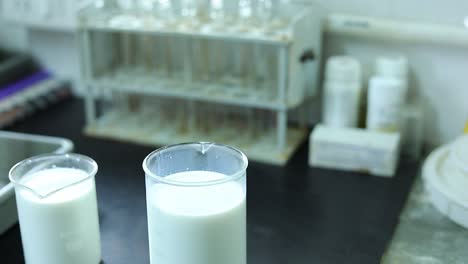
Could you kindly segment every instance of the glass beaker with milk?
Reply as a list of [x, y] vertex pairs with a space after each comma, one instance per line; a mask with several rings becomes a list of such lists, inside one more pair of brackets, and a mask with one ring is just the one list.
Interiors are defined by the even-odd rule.
[[179, 264], [246, 264], [246, 170], [248, 162], [246, 156], [240, 151], [232, 147], [211, 143], [200, 142], [175, 145], [162, 148], [150, 154], [143, 162], [143, 167], [146, 174], [146, 188], [150, 258], [150, 263]]
[[16, 164], [10, 171], [10, 179], [15, 187], [17, 205], [25, 262], [29, 264], [98, 264], [101, 260], [101, 252], [98, 213], [94, 177], [97, 172], [97, 165], [94, 160], [85, 156], [74, 154], [56, 155], [52, 154], [33, 157]]

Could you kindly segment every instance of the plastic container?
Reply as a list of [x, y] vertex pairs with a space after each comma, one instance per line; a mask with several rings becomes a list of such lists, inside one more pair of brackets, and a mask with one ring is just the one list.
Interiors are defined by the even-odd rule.
[[98, 212], [94, 177], [97, 172], [97, 164], [90, 158], [75, 154], [47, 154], [26, 159], [13, 167], [10, 171], [10, 180], [14, 184], [25, 262], [29, 264], [61, 264], [65, 263], [72, 264], [98, 264], [101, 260], [101, 251]]
[[387, 55], [383, 56], [379, 56], [376, 60], [375, 69], [375, 75], [378, 76], [388, 78], [393, 78], [398, 79], [402, 81], [405, 89], [408, 90], [409, 88], [409, 66], [407, 57], [400, 55]]
[[326, 66], [326, 79], [324, 83], [324, 97], [323, 120], [323, 124], [332, 127], [357, 127], [359, 122], [359, 113], [363, 92], [361, 82], [361, 67], [358, 61], [353, 58], [345, 56], [336, 56], [329, 59]]
[[401, 126], [401, 108], [406, 104], [407, 88], [402, 80], [394, 78], [375, 76], [369, 81], [368, 98], [368, 105], [366, 127], [371, 130], [387, 132], [396, 132], [400, 130]]
[[382, 77], [390, 77], [403, 79], [407, 79], [409, 71], [408, 60], [405, 56], [400, 55], [396, 55], [392, 56], [388, 55], [386, 56], [379, 56], [376, 60], [375, 70], [375, 74]]
[[333, 127], [358, 127], [359, 119], [359, 112], [361, 101], [361, 85], [358, 83], [347, 83], [332, 81], [324, 83], [324, 100], [323, 123], [328, 126]]
[[212, 143], [189, 143], [162, 148], [152, 153], [145, 159], [143, 166], [146, 176], [146, 187], [150, 257], [150, 263], [231, 264], [246, 264], [246, 170], [248, 161], [245, 155], [237, 149]]
[[361, 83], [362, 75], [362, 70], [359, 61], [352, 57], [346, 56], [332, 56], [327, 60], [325, 72], [325, 79], [328, 81], [348, 82], [353, 82]]

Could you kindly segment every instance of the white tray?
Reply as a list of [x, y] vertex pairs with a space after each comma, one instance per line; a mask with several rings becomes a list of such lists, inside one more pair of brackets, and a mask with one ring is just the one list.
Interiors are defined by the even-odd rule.
[[423, 171], [422, 171], [426, 189], [430, 195], [432, 202], [436, 208], [454, 222], [468, 229], [468, 186], [463, 193], [463, 188], [455, 188], [448, 183], [448, 178], [454, 175], [449, 175], [448, 171], [443, 169], [445, 165], [452, 166], [446, 162], [450, 162], [450, 156], [452, 145], [447, 145], [441, 147], [432, 153], [427, 159], [423, 167]]

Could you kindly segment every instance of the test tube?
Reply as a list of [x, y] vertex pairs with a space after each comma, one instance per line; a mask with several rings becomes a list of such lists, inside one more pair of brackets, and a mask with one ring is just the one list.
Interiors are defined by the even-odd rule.
[[234, 116], [233, 112], [232, 107], [226, 107], [224, 111], [224, 117], [225, 121], [223, 122], [224, 128], [222, 132], [225, 139], [226, 140], [231, 140], [232, 142], [232, 139], [236, 130], [235, 131], [234, 120]]
[[118, 3], [120, 8], [123, 13], [123, 15], [122, 20], [123, 18], [122, 25], [124, 26], [128, 26], [137, 27], [141, 25], [141, 20], [140, 22], [137, 12], [138, 14], [138, 4], [137, 0], [118, 0]]
[[200, 74], [201, 68], [199, 65], [200, 59], [200, 50], [199, 46], [200, 44], [200, 40], [195, 38], [193, 39], [192, 39], [188, 46], [189, 52], [190, 50], [191, 58], [190, 66], [192, 73], [192, 80], [195, 82], [199, 82], [201, 73]]
[[128, 95], [123, 93], [119, 91], [115, 91], [114, 94], [114, 100], [117, 105], [118, 112], [125, 116], [126, 114], [127, 116], [130, 112], [130, 108], [128, 99]]
[[224, 16], [224, 25], [226, 29], [233, 29], [235, 28], [238, 21], [239, 11], [238, 1], [236, 0], [224, 0], [223, 2]]
[[132, 35], [129, 33], [123, 33], [120, 35], [121, 41], [120, 39], [121, 45], [121, 55], [123, 67], [123, 70], [126, 71], [132, 66], [132, 53], [133, 49], [132, 40]]
[[[173, 126], [173, 136], [176, 137], [176, 136], [181, 134], [181, 124], [183, 123], [184, 111], [183, 105], [181, 100], [177, 99], [173, 99], [169, 101], [169, 102], [174, 105], [178, 105], [177, 106], [176, 108], [172, 110], [172, 118], [171, 118]], [[169, 109], [168, 107], [168, 111], [170, 111]]]
[[197, 130], [196, 126], [197, 120], [196, 104], [194, 101], [190, 100], [188, 102], [187, 100], [187, 105], [188, 117], [187, 115], [188, 121], [188, 126], [187, 128], [189, 135], [193, 135], [192, 136], [196, 134]]
[[179, 122], [179, 128], [178, 133], [181, 135], [186, 135], [188, 130], [189, 120], [190, 112], [188, 108], [188, 104], [186, 100], [179, 100], [179, 103], [178, 103], [180, 110], [180, 114], [178, 122]]
[[99, 10], [99, 14], [102, 15], [103, 15], [103, 13], [110, 11], [116, 11], [114, 10], [117, 6], [115, 0], [94, 0], [93, 4], [95, 9]]
[[223, 136], [223, 132], [225, 129], [224, 125], [225, 119], [225, 109], [224, 105], [216, 105], [214, 109], [213, 110], [214, 115], [213, 120], [213, 126], [214, 126], [212, 139], [215, 141], [220, 141], [218, 142], [224, 141]]
[[197, 4], [195, 0], [179, 0], [181, 1], [180, 14], [186, 26], [190, 26], [188, 27], [195, 26], [197, 23], [196, 19], [197, 13]]
[[163, 79], [167, 77], [167, 66], [165, 62], [166, 60], [166, 54], [165, 50], [166, 42], [165, 37], [163, 37], [155, 35], [154, 37], [153, 35], [154, 43], [154, 56], [153, 60], [155, 61], [156, 75], [157, 78], [159, 78]]
[[210, 0], [210, 11], [209, 16], [212, 23], [216, 26], [222, 26], [224, 23], [225, 14], [224, 9], [224, 0]]
[[261, 44], [254, 44], [254, 60], [255, 62], [253, 67], [254, 69], [255, 81], [254, 86], [257, 90], [254, 95], [259, 96], [261, 92], [265, 89], [266, 83], [265, 83], [268, 77], [267, 75], [268, 61], [268, 52], [264, 50], [268, 47], [266, 47]]
[[214, 132], [216, 131], [217, 127], [214, 120], [215, 120], [216, 105], [209, 103], [211, 104], [205, 104], [204, 109], [203, 121], [205, 124], [205, 131], [202, 136], [202, 139], [203, 137], [205, 141], [213, 141], [214, 137]]
[[210, 77], [213, 82], [214, 83], [218, 84], [222, 78], [223, 72], [223, 68], [222, 70], [223, 64], [223, 49], [222, 44], [223, 46], [224, 41], [220, 40], [214, 40], [209, 42], [209, 49], [211, 52], [209, 53], [210, 59], [209, 57], [210, 63], [209, 62], [210, 70]]
[[202, 133], [200, 116], [202, 116], [200, 112], [201, 112], [200, 105], [197, 101], [190, 101], [189, 109], [190, 109], [192, 114], [191, 115], [190, 124], [191, 134], [196, 138]]
[[261, 140], [264, 146], [276, 146], [274, 143], [274, 136], [272, 132], [273, 131], [272, 129], [275, 125], [275, 117], [274, 113], [268, 110], [263, 110], [261, 116], [261, 120], [262, 126], [261, 131], [262, 129], [261, 135], [262, 139]]
[[266, 32], [268, 31], [271, 23], [271, 21], [273, 14], [273, 1], [271, 0], [257, 0], [257, 2], [255, 16], [259, 23], [263, 31]]
[[171, 26], [175, 23], [174, 18], [175, 20], [174, 8], [172, 4], [171, 0], [155, 0], [157, 1], [156, 6], [156, 11], [157, 17], [161, 20], [161, 24], [167, 26]]
[[172, 41], [171, 36], [168, 36], [161, 39], [165, 40], [164, 41], [163, 46], [164, 44], [164, 49], [163, 47], [164, 53], [164, 62], [165, 74], [166, 78], [171, 79], [173, 76], [173, 70], [172, 51]]
[[94, 8], [99, 12], [95, 14], [94, 15], [94, 19], [98, 19], [107, 23], [107, 19], [109, 18], [109, 15], [114, 15], [111, 13], [115, 12], [116, 7], [117, 8], [115, 0], [98, 0], [94, 1]]
[[125, 12], [133, 11], [137, 8], [137, 4], [136, 0], [117, 0], [118, 5], [121, 10]]
[[256, 44], [248, 43], [243, 43], [241, 51], [242, 53], [242, 57], [243, 79], [243, 91], [242, 95], [249, 97], [253, 95], [255, 87], [256, 75], [256, 65], [258, 57], [255, 49]]
[[156, 121], [153, 127], [156, 132], [156, 133], [160, 135], [162, 130], [165, 128], [166, 121], [164, 119], [165, 115], [164, 117], [163, 101], [166, 98], [155, 97], [153, 100], [153, 108], [154, 106], [153, 114], [156, 118]]
[[256, 134], [256, 128], [255, 113], [255, 109], [251, 108], [247, 108], [247, 122], [246, 120], [247, 126], [247, 134], [246, 132], [247, 139], [247, 143], [249, 144], [253, 142], [255, 138]]
[[154, 59], [153, 61], [154, 53], [154, 40], [153, 36], [145, 35], [143, 37], [142, 35], [143, 49], [143, 55], [144, 67], [147, 73], [148, 72], [153, 72], [155, 68]]
[[160, 27], [160, 21], [158, 21], [157, 14], [157, 0], [138, 0], [138, 6], [140, 15], [143, 19], [143, 25], [146, 27]]
[[138, 9], [141, 11], [146, 14], [150, 14], [153, 10], [155, 8], [156, 0], [138, 0]]
[[267, 76], [268, 76], [265, 87], [264, 88], [264, 95], [270, 99], [279, 101], [278, 86], [279, 85], [278, 80], [280, 72], [279, 73], [278, 67], [279, 69], [278, 63], [279, 65], [278, 52], [277, 47], [271, 48], [267, 49], [266, 48], [267, 68]]
[[199, 57], [198, 55], [199, 60], [198, 65], [200, 74], [200, 78], [202, 82], [209, 82], [210, 80], [210, 63], [209, 56], [210, 58], [210, 53], [208, 50], [208, 46], [210, 42], [210, 41], [202, 39], [199, 40], [195, 42], [194, 42], [198, 51]]
[[171, 37], [171, 57], [172, 75], [171, 79], [178, 84], [176, 88], [180, 89], [184, 88], [184, 84], [190, 84], [190, 68], [186, 65], [190, 66], [190, 58], [185, 51], [189, 41], [189, 39], [179, 36], [175, 35]]
[[196, 135], [193, 139], [195, 140], [200, 139], [204, 139], [206, 134], [205, 131], [206, 124], [205, 121], [204, 116], [205, 118], [204, 111], [204, 105], [199, 102], [197, 102], [196, 105], [196, 120], [197, 120], [195, 125], [196, 131]]
[[[254, 73], [252, 70], [252, 66], [251, 59], [249, 59], [253, 57], [252, 51], [248, 44], [243, 43], [239, 43], [239, 49], [240, 54], [238, 56], [240, 60], [239, 65], [241, 68], [241, 82], [242, 88], [248, 88], [249, 85], [251, 85], [252, 77]], [[238, 0], [238, 11], [239, 19], [238, 23], [240, 31], [247, 31], [251, 26], [253, 14], [253, 0]], [[246, 91], [247, 93], [250, 91]]]
[[145, 59], [146, 61], [145, 54], [146, 50], [145, 43], [146, 36], [138, 34], [132, 34], [132, 41], [133, 47], [131, 51], [132, 53], [133, 65], [131, 68], [131, 72], [129, 73], [133, 75], [140, 80], [141, 74], [144, 72], [145, 68]]
[[252, 108], [244, 107], [238, 115], [238, 123], [237, 128], [238, 126], [238, 131], [246, 131], [238, 138], [240, 139], [238, 143], [240, 145], [248, 145], [249, 141], [251, 138], [251, 129], [250, 124], [251, 117], [250, 115], [254, 112], [251, 112]]
[[94, 3], [94, 7], [98, 9], [104, 9], [106, 4], [106, 1], [104, 0], [95, 0]]
[[224, 51], [222, 56], [225, 58], [226, 62], [224, 66], [224, 73], [223, 82], [227, 88], [226, 92], [231, 92], [231, 88], [235, 87], [235, 86], [239, 85], [241, 78], [241, 67], [239, 53], [240, 55], [239, 47], [239, 43], [233, 42], [223, 42]]
[[252, 0], [239, 0], [238, 3], [238, 16], [239, 14], [238, 20], [239, 28], [241, 31], [245, 31], [249, 29], [253, 14], [253, 5]]
[[183, 78], [185, 82], [186, 88], [190, 89], [193, 81], [193, 66], [192, 64], [193, 60], [193, 56], [191, 48], [192, 42], [192, 40], [188, 38], [183, 38], [181, 45], [182, 44], [181, 50], [182, 48], [183, 52], [183, 59], [182, 57], [183, 63], [182, 68], [183, 74]]
[[263, 124], [262, 121], [262, 109], [254, 109], [253, 117], [254, 121], [253, 132], [253, 137], [255, 140], [255, 142], [259, 142], [261, 140]]
[[208, 141], [209, 140], [210, 140], [211, 133], [213, 129], [213, 118], [214, 110], [213, 112], [214, 106], [211, 104], [206, 104], [204, 108], [204, 115], [205, 131], [205, 135]]
[[289, 27], [291, 20], [291, 12], [289, 12], [292, 4], [291, 0], [278, 0], [274, 9], [275, 24], [277, 24], [273, 26], [275, 26], [279, 29], [284, 29]]

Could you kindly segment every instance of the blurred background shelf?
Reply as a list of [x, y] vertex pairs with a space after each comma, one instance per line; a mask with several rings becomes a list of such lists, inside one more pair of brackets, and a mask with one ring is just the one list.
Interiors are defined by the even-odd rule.
[[[87, 87], [85, 108], [87, 120], [86, 132], [91, 135], [153, 145], [164, 145], [187, 141], [215, 141], [236, 146], [246, 151], [251, 159], [273, 164], [284, 165], [298, 147], [306, 138], [308, 99], [315, 95], [321, 52], [321, 20], [318, 9], [305, 8], [301, 5], [292, 4], [280, 9], [283, 14], [265, 24], [241, 20], [231, 23], [226, 20], [221, 26], [201, 15], [197, 17], [163, 18], [150, 12], [120, 9], [118, 11], [91, 6], [80, 12], [78, 34], [80, 48], [82, 76]], [[170, 138], [165, 137], [163, 130], [170, 129], [168, 123], [175, 123], [191, 128], [191, 121], [198, 127], [210, 127], [211, 130], [193, 129], [170, 131]], [[291, 118], [292, 112], [297, 113], [299, 117]], [[153, 128], [143, 128], [145, 124], [151, 124]], [[149, 129], [151, 137], [141, 129]], [[221, 125], [221, 120], [233, 125]], [[209, 133], [216, 130], [216, 136]], [[266, 124], [260, 129], [259, 124]]]

